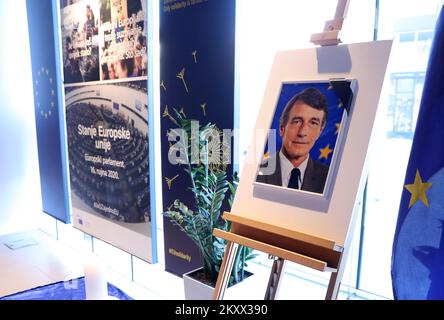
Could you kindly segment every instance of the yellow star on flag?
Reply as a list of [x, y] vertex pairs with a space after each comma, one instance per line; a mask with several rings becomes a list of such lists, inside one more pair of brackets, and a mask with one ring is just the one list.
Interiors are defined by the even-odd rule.
[[414, 183], [412, 184], [405, 185], [405, 187], [411, 194], [411, 198], [409, 204], [409, 208], [410, 208], [419, 200], [420, 200], [427, 206], [425, 207], [429, 207], [428, 198], [427, 200], [426, 192], [432, 185], [432, 183], [424, 182], [423, 182], [419, 172], [419, 170], [417, 170]]
[[336, 128], [336, 134], [335, 132], [336, 136], [338, 134], [341, 127], [341, 123], [337, 123], [335, 124]]
[[330, 150], [330, 145], [328, 144], [324, 149], [320, 149], [321, 155], [320, 153], [319, 159], [324, 159], [328, 160], [329, 155], [334, 151], [331, 148]]

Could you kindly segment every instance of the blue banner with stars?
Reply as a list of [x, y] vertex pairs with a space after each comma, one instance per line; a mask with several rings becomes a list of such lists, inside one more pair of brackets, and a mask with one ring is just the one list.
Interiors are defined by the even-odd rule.
[[60, 120], [59, 115], [59, 93], [58, 86], [59, 80], [57, 76], [55, 40], [52, 0], [26, 0], [27, 10], [33, 79], [34, 97], [34, 105], [36, 120], [36, 124], [40, 177], [43, 211], [48, 214], [66, 223], [70, 221], [68, 202], [66, 160], [63, 155]]
[[405, 179], [392, 251], [392, 278], [393, 290], [395, 299], [425, 299], [429, 300], [444, 299], [444, 202], [444, 148], [441, 141], [444, 134], [444, 12], [442, 8], [435, 30], [436, 32], [432, 46], [415, 134]]
[[[174, 118], [176, 109], [184, 118], [198, 120], [201, 124], [214, 123], [219, 130], [228, 129], [232, 130], [234, 125], [235, 48], [235, 0], [179, 1], [160, 1], [160, 43], [161, 47], [160, 70], [161, 136], [163, 205], [166, 212], [177, 198], [194, 209], [194, 194], [189, 190], [191, 182], [183, 166], [170, 164], [169, 159], [171, 145], [167, 133], [173, 128], [177, 128], [177, 122]], [[199, 250], [192, 240], [165, 216], [164, 221], [165, 265], [167, 271], [181, 275], [202, 265]], [[223, 168], [231, 180], [232, 165]]]

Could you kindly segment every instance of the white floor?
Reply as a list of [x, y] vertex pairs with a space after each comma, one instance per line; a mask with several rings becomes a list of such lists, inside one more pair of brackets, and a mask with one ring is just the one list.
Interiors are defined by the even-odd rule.
[[[9, 295], [47, 284], [74, 279], [84, 275], [84, 264], [91, 258], [65, 245], [40, 230], [33, 230], [14, 234], [0, 236], [0, 297]], [[135, 299], [165, 299], [161, 290], [152, 291], [130, 281], [113, 270], [106, 268], [106, 279]], [[175, 292], [182, 292], [182, 283], [181, 279], [161, 270], [158, 265], [149, 265], [150, 271], [154, 278], [165, 283]], [[169, 298], [184, 299], [181, 295], [173, 296]], [[173, 288], [177, 285], [177, 290]]]
[[[78, 278], [84, 275], [84, 263], [91, 258], [67, 246], [40, 230], [33, 230], [15, 234], [0, 236], [0, 297], [56, 282]], [[134, 274], [140, 275], [133, 281], [106, 267], [106, 276], [108, 281], [121, 289], [130, 296], [138, 300], [184, 300], [183, 282], [181, 278], [164, 271], [163, 263], [151, 264], [134, 261]], [[326, 290], [325, 283], [316, 278], [308, 279], [310, 275], [296, 275], [292, 273], [286, 273], [284, 279], [278, 299], [293, 300], [324, 299]], [[263, 299], [270, 271], [269, 267], [254, 263], [250, 263], [250, 268], [254, 273], [254, 279], [244, 282], [238, 290], [226, 294], [225, 299], [236, 300], [248, 299], [255, 300]], [[345, 289], [347, 291], [341, 291], [339, 299], [380, 299], [363, 293]]]
[[[82, 259], [76, 252], [69, 252], [63, 248], [55, 241], [41, 231], [32, 231], [9, 235], [0, 236], [0, 297], [29, 289], [35, 287], [60, 281], [66, 279], [71, 279], [79, 277], [83, 274]], [[14, 246], [12, 249], [7, 246]]]

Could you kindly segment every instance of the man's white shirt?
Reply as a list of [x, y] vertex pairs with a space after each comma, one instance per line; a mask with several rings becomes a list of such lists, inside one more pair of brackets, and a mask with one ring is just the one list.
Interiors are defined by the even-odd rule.
[[[282, 152], [283, 151], [279, 151], [280, 164], [281, 170], [282, 186], [287, 187], [290, 179], [292, 170], [295, 168], [293, 165]], [[304, 179], [306, 169], [308, 164], [309, 156], [297, 167], [299, 169], [301, 173], [299, 179], [299, 189], [301, 188], [303, 179]]]

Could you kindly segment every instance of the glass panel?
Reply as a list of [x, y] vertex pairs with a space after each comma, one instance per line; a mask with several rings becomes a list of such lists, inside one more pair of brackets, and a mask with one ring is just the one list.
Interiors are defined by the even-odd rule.
[[431, 41], [433, 37], [433, 32], [431, 31], [428, 31], [424, 32], [419, 32], [418, 37], [418, 41]]
[[390, 271], [392, 243], [397, 217], [400, 197], [417, 117], [431, 42], [420, 41], [415, 35], [415, 41], [403, 42], [401, 35], [406, 32], [416, 34], [433, 29], [442, 1], [436, 0], [417, 1], [409, 0], [380, 0], [380, 6], [378, 35], [380, 39], [394, 39], [391, 57], [387, 76], [390, 80], [384, 88], [379, 109], [379, 121], [375, 125], [375, 140], [370, 167], [365, 221], [365, 233], [362, 256], [362, 267], [360, 281], [360, 289], [386, 297], [393, 298]]
[[401, 33], [399, 36], [399, 42], [405, 42], [414, 41], [415, 37], [415, 33], [411, 32], [409, 33]]

